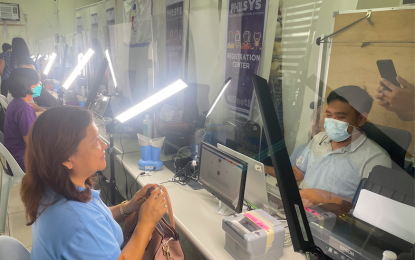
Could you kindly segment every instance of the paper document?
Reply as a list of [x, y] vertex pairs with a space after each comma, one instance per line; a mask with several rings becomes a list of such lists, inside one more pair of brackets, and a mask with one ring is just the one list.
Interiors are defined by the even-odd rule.
[[353, 215], [357, 218], [385, 231], [411, 243], [415, 243], [415, 208], [411, 206], [401, 203], [383, 196], [364, 189], [362, 189], [359, 196]]

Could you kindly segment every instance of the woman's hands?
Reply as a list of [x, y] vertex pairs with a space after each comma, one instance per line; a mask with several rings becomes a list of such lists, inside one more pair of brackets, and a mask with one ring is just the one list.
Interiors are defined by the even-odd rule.
[[124, 213], [128, 215], [139, 210], [142, 205], [149, 197], [152, 191], [156, 189], [158, 185], [154, 184], [147, 184], [134, 195], [134, 196], [128, 203], [124, 204]]
[[[139, 213], [139, 218], [138, 222], [145, 225], [148, 225], [154, 228], [158, 222], [163, 216], [167, 211], [166, 200], [165, 196], [163, 192], [160, 188], [156, 188], [151, 194], [149, 198], [147, 200], [141, 207], [141, 209]], [[139, 226], [138, 224], [137, 227]]]
[[[154, 229], [158, 222], [163, 216], [167, 211], [165, 199], [165, 194], [162, 190], [155, 185], [146, 185], [143, 189], [136, 193], [135, 198], [137, 195], [140, 197], [145, 195], [151, 192], [151, 194], [146, 201], [142, 204], [139, 212], [139, 216], [138, 221], [133, 234], [130, 240], [127, 244], [122, 251], [120, 257], [117, 259], [119, 260], [142, 259], [149, 240]], [[157, 187], [157, 188], [153, 190], [154, 187]], [[131, 202], [135, 201], [134, 198]]]

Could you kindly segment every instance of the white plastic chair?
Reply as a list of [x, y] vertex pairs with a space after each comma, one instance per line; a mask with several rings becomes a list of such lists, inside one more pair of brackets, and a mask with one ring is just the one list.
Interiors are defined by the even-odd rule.
[[2, 95], [0, 95], [0, 103], [2, 107], [2, 108], [6, 110], [8, 106], [7, 98]]
[[13, 238], [9, 236], [0, 236], [0, 259], [4, 259], [23, 260], [30, 260], [30, 253], [26, 247], [20, 242], [14, 238]]
[[8, 104], [8, 100], [6, 96], [0, 94], [0, 98], [7, 102]]
[[1, 184], [0, 207], [0, 233], [4, 233], [5, 229], [7, 213], [9, 198], [10, 190], [14, 184], [21, 182], [22, 178], [25, 174], [14, 158], [2, 143], [0, 143], [0, 154], [4, 156], [12, 171], [14, 176], [7, 175], [7, 165], [2, 165]]

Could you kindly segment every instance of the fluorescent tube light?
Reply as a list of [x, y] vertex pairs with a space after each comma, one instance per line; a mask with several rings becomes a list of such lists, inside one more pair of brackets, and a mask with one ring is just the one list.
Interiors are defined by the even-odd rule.
[[206, 117], [208, 117], [213, 110], [219, 100], [225, 91], [226, 89], [229, 85], [231, 81], [231, 78], [229, 78], [225, 83], [225, 84], [222, 89], [218, 96], [216, 98], [210, 109], [207, 114]]
[[73, 71], [69, 77], [66, 81], [63, 86], [63, 88], [68, 89], [73, 82], [79, 74], [86, 64], [90, 59], [94, 53], [95, 52], [91, 49], [88, 49], [87, 53], [85, 55], [82, 59], [81, 61]]
[[109, 66], [112, 77], [114, 83], [115, 89], [117, 86], [117, 84], [113, 68], [108, 49], [105, 52], [106, 56]]
[[117, 116], [115, 119], [122, 123], [123, 123], [152, 107], [157, 104], [173, 95], [187, 87], [188, 85], [181, 80], [177, 80], [177, 81], [168, 86], [145, 100], [126, 111]]
[[52, 66], [57, 55], [56, 53], [52, 53], [52, 54], [44, 71], [44, 74], [47, 75], [49, 74], [47, 73], [49, 73]]

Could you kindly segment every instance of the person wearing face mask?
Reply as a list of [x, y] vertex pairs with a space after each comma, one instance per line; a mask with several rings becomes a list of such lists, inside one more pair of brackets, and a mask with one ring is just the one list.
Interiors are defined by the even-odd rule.
[[[34, 102], [33, 98], [38, 97], [40, 94], [42, 87], [39, 81], [38, 83], [34, 84], [31, 88], [33, 95], [29, 95], [32, 97], [27, 96], [29, 103], [34, 109], [36, 113], [40, 113], [45, 111], [46, 110], [40, 107]], [[18, 68], [26, 68], [31, 69], [36, 71], [33, 65], [22, 65]], [[15, 98], [11, 95], [11, 90], [9, 93], [8, 99], [9, 103]], [[40, 80], [40, 76], [38, 73], [38, 77]]]
[[300, 190], [300, 194], [305, 205], [309, 206], [328, 203], [338, 203], [343, 200], [351, 200], [355, 193], [362, 178], [367, 178], [373, 167], [379, 165], [391, 168], [393, 163], [386, 151], [365, 135], [360, 129], [366, 122], [374, 100], [367, 91], [357, 86], [343, 86], [331, 92], [327, 98], [327, 108], [325, 112], [326, 116], [324, 122], [325, 131], [316, 135], [297, 159], [293, 168]]
[[35, 110], [29, 103], [32, 98], [33, 92], [31, 91], [32, 85], [36, 85], [38, 82], [38, 75], [35, 70], [27, 68], [17, 68], [11, 72], [9, 80], [10, 86], [11, 86], [10, 91], [14, 99], [9, 104], [5, 115], [4, 130], [4, 144], [5, 146], [13, 156], [23, 171], [25, 172], [24, 156], [25, 154], [27, 140], [27, 136], [30, 128], [36, 118]]

